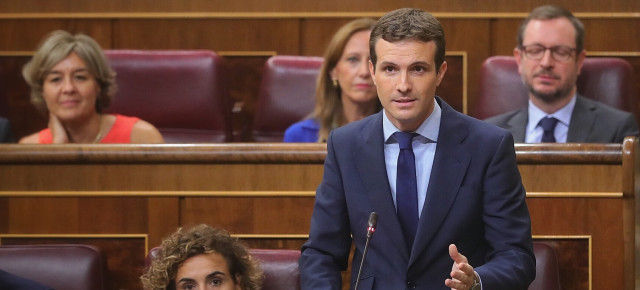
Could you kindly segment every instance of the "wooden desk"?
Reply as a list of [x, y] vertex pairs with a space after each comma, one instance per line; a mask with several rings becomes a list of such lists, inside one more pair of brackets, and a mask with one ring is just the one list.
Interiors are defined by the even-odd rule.
[[[177, 227], [205, 223], [225, 228], [256, 248], [300, 248], [307, 235], [316, 186], [321, 182], [326, 146], [322, 144], [236, 144], [168, 145], [0, 145], [0, 240], [1, 244], [66, 243], [75, 242], [99, 245], [107, 254], [114, 288], [137, 289], [145, 255], [149, 247], [158, 245], [163, 237], [174, 231]], [[548, 241], [555, 247], [561, 262], [561, 279], [564, 289], [634, 289], [637, 263], [635, 249], [637, 218], [635, 206], [638, 154], [638, 141], [630, 138], [622, 145], [557, 144], [542, 146], [518, 144], [516, 148], [520, 171], [528, 193], [527, 200], [531, 214], [534, 239]]]

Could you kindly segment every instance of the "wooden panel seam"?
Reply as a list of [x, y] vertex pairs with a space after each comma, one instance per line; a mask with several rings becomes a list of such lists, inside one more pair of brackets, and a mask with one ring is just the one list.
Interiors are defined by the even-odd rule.
[[[122, 12], [92, 13], [0, 13], [0, 19], [58, 19], [62, 18], [69, 19], [254, 19], [258, 18], [273, 19], [312, 18], [353, 18], [368, 17], [379, 18], [388, 11], [382, 12], [158, 12], [136, 12], [132, 13]], [[530, 12], [507, 12], [503, 13], [489, 12], [433, 12], [432, 14], [439, 19], [524, 19]], [[580, 19], [636, 19], [640, 18], [640, 13], [636, 12], [578, 12], [573, 14]]]
[[11, 197], [15, 198], [26, 197], [256, 197], [260, 198], [277, 197], [315, 197], [315, 191], [0, 191], [0, 197]]

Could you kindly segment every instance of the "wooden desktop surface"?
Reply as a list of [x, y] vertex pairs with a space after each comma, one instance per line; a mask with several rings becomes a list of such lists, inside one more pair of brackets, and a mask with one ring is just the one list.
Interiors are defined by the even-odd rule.
[[[254, 248], [284, 248], [299, 249], [307, 236], [316, 187], [321, 181], [326, 148], [325, 144], [235, 144], [92, 145], [0, 145], [0, 244], [76, 243], [96, 244], [106, 251], [113, 289], [138, 289], [145, 253], [178, 227], [205, 223], [224, 228]], [[546, 145], [516, 144], [518, 164], [527, 193], [527, 201], [531, 215], [534, 239], [554, 245], [560, 261], [560, 277], [563, 289], [634, 289], [636, 275], [636, 228], [639, 224], [635, 202], [638, 173], [638, 140], [630, 137], [623, 144], [558, 144]]]

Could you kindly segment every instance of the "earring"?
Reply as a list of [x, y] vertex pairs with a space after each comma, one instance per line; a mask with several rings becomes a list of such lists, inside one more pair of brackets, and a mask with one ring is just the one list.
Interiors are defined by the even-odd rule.
[[338, 88], [338, 80], [332, 80], [332, 83], [334, 88]]

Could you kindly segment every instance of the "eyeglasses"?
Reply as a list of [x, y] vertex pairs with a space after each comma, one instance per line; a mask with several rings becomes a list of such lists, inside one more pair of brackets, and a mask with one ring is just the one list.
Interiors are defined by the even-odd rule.
[[551, 51], [551, 55], [554, 60], [561, 62], [565, 62], [570, 60], [573, 52], [577, 49], [565, 46], [559, 46], [547, 47], [537, 44], [522, 46], [520, 48], [526, 58], [537, 61], [542, 59], [548, 49]]

